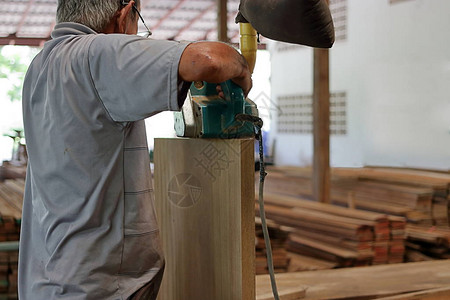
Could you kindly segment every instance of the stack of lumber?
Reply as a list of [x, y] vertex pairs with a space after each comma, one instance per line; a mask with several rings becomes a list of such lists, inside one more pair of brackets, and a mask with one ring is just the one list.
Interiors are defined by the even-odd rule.
[[18, 299], [18, 251], [10, 251], [12, 252], [8, 252], [8, 262], [9, 266], [7, 282], [8, 282], [8, 286], [7, 299], [10, 300], [14, 299]]
[[8, 293], [8, 286], [9, 266], [9, 254], [6, 252], [0, 252], [0, 296]]
[[403, 216], [412, 218], [418, 214], [423, 217], [419, 221], [431, 223], [432, 201], [433, 189], [426, 188], [371, 181], [363, 179], [345, 179], [334, 179], [332, 185], [332, 198], [334, 203], [342, 205], [347, 205], [349, 201], [354, 201], [354, 205], [358, 208]]
[[2, 181], [5, 179], [15, 179], [19, 178], [24, 179], [26, 175], [26, 170], [27, 166], [19, 163], [13, 163], [9, 161], [3, 161], [2, 165], [0, 165], [0, 181]]
[[[450, 174], [428, 172], [424, 171], [376, 168], [332, 168], [331, 197], [332, 203], [346, 206], [350, 203], [360, 209], [407, 217], [410, 222], [430, 225], [435, 224], [448, 225], [448, 203], [449, 199], [448, 188], [450, 184]], [[311, 169], [292, 167], [268, 167], [269, 175], [266, 180], [266, 190], [276, 193], [304, 198], [312, 199]]]
[[[0, 218], [0, 242], [9, 241], [18, 241], [20, 236], [20, 219], [16, 219], [12, 217], [3, 215]], [[3, 206], [3, 201], [0, 200], [0, 207]]]
[[0, 242], [0, 299], [5, 299], [9, 300], [18, 299], [17, 287], [18, 261], [18, 241], [13, 242]]
[[[400, 193], [395, 197], [388, 196], [383, 197], [383, 201], [394, 203], [398, 206], [408, 207], [412, 208], [416, 213], [421, 212], [427, 214], [433, 225], [449, 225], [448, 213], [449, 207], [448, 203], [450, 199], [449, 188], [450, 190], [450, 173], [406, 169], [384, 168], [361, 168], [357, 169], [347, 168], [335, 168], [332, 172], [334, 178], [352, 178], [360, 181], [375, 183], [379, 184], [381, 188], [390, 186], [405, 193], [403, 199]], [[412, 214], [409, 221], [425, 225], [429, 225], [426, 218], [420, 219], [420, 214], [417, 214], [415, 219]], [[409, 203], [404, 197], [413, 195], [416, 198], [410, 198]], [[427, 197], [427, 194], [432, 195]]]
[[[357, 266], [393, 262], [402, 261], [404, 248], [403, 239], [405, 220], [400, 217], [393, 218], [392, 223], [387, 215], [335, 206], [267, 192], [265, 193], [266, 213], [267, 218], [284, 227], [280, 228], [290, 233], [286, 245], [287, 250], [297, 254], [327, 261], [330, 267]], [[391, 223], [393, 227], [394, 236], [391, 235]]]
[[406, 251], [405, 244], [406, 234], [405, 229], [407, 225], [405, 218], [396, 216], [388, 216], [389, 223], [390, 227], [389, 252], [388, 263], [400, 263], [404, 261], [405, 249]]
[[[414, 209], [413, 211], [406, 214], [409, 223], [406, 229], [407, 242], [406, 261], [418, 261], [449, 258], [450, 250], [448, 240], [450, 230], [449, 225], [450, 177], [450, 173], [419, 170], [384, 168], [364, 168], [362, 169], [333, 169], [333, 175], [342, 178], [357, 177], [359, 181], [371, 182], [381, 185], [397, 186], [398, 190], [403, 189], [411, 194], [409, 189], [414, 188], [416, 196], [421, 189], [421, 196], [416, 198], [416, 202], [404, 202], [403, 205]], [[425, 200], [426, 193], [430, 194], [430, 200]], [[397, 204], [401, 202], [397, 199]]]
[[[25, 184], [24, 179], [7, 179], [0, 183], [0, 215], [8, 218], [12, 218], [17, 221], [21, 219], [23, 198], [24, 188]], [[8, 238], [5, 239], [2, 235], [1, 228], [0, 231], [0, 241], [11, 240], [15, 240]]]
[[407, 249], [407, 260], [415, 262], [418, 261], [424, 261], [438, 259], [450, 259], [450, 228], [446, 227], [426, 226], [408, 224], [406, 228], [406, 233], [408, 240], [406, 245]]
[[[18, 241], [20, 234], [20, 226], [22, 207], [22, 202], [24, 190], [24, 179], [18, 178], [20, 179], [7, 179], [0, 183], [0, 249], [12, 241]], [[18, 243], [14, 249], [9, 249], [5, 251], [0, 250], [0, 299], [18, 299], [17, 293], [18, 257]]]
[[291, 252], [288, 252], [289, 264], [288, 268], [288, 272], [310, 271], [321, 270], [332, 269], [338, 267], [338, 264], [334, 262], [326, 260], [305, 255], [303, 255]]
[[[449, 229], [450, 174], [446, 172], [435, 172], [426, 170], [401, 169], [369, 167], [365, 168], [335, 168], [331, 170], [332, 177], [331, 184], [331, 203], [338, 206], [345, 206], [387, 215], [389, 222], [389, 239], [374, 238], [373, 244], [374, 258], [372, 264], [403, 262], [406, 256], [406, 261], [415, 261], [445, 258], [449, 256], [449, 246], [442, 242], [443, 237]], [[266, 194], [301, 199], [312, 200], [311, 169], [294, 167], [269, 167], [265, 185]], [[405, 249], [405, 231], [407, 234], [407, 246]], [[405, 218], [409, 227], [405, 230]], [[433, 240], [436, 235], [440, 235], [437, 240]], [[387, 262], [384, 254], [387, 250]]]
[[[287, 232], [281, 229], [279, 225], [269, 221], [267, 225], [269, 233], [271, 244], [273, 260], [273, 264], [275, 273], [283, 273], [288, 271], [289, 262], [289, 258], [287, 252], [285, 248], [285, 244], [288, 234]], [[262, 229], [261, 220], [257, 217], [255, 230], [256, 236], [256, 257], [255, 261], [256, 269], [256, 274], [268, 274], [267, 255], [265, 243], [263, 234]]]

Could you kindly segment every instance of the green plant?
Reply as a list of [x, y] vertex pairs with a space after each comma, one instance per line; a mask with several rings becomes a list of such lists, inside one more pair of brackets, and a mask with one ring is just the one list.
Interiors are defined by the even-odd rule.
[[12, 50], [5, 47], [18, 47], [20, 46], [5, 46], [0, 48], [0, 78], [3, 82], [6, 87], [7, 95], [11, 101], [21, 101], [23, 81], [29, 64], [31, 60], [35, 55], [39, 49], [28, 47], [24, 48], [23, 46], [21, 50], [23, 51], [11, 53], [13, 51], [4, 51], [7, 50]]

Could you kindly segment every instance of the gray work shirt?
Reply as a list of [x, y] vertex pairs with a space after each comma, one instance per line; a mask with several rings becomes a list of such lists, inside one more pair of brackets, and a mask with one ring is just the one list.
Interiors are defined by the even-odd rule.
[[51, 39], [32, 62], [25, 79], [23, 94], [23, 112], [29, 159], [23, 209], [19, 270], [19, 295], [21, 300], [78, 299], [125, 299], [151, 280], [163, 265], [159, 233], [154, 212], [149, 156], [143, 119], [161, 111], [179, 109], [179, 99], [185, 99], [187, 84], [178, 82], [178, 66], [181, 55], [187, 44], [145, 39], [137, 36], [117, 34], [97, 34], [86, 26], [74, 23], [57, 24]]

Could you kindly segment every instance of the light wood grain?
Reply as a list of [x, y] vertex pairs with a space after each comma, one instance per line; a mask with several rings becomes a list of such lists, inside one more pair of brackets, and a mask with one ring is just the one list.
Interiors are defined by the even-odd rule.
[[349, 217], [357, 219], [368, 220], [380, 222], [387, 221], [387, 215], [361, 210], [350, 209], [345, 207], [332, 206], [330, 205], [318, 202], [300, 199], [295, 197], [282, 195], [266, 192], [265, 195], [265, 202], [269, 204], [274, 204], [280, 206], [318, 211], [328, 213], [334, 214], [335, 215]]
[[[226, 140], [198, 139], [155, 139], [155, 191], [158, 217], [166, 260], [166, 269], [159, 300], [209, 300], [213, 299], [234, 300], [255, 300], [255, 258], [254, 191], [253, 187], [254, 177], [253, 139]], [[174, 185], [174, 181], [179, 180], [178, 185]], [[194, 200], [189, 206], [189, 199]]]
[[333, 168], [332, 173], [333, 175], [337, 175], [341, 177], [353, 177], [369, 179], [383, 181], [383, 182], [416, 184], [420, 186], [433, 188], [436, 189], [448, 189], [450, 182], [450, 174], [441, 174], [433, 172], [401, 169], [377, 168]]
[[440, 288], [420, 291], [416, 292], [399, 295], [389, 297], [379, 298], [377, 299], [380, 300], [446, 300], [450, 299], [450, 286]]
[[[299, 287], [295, 288], [293, 288], [279, 291], [278, 295], [279, 295], [280, 300], [297, 300], [301, 299], [305, 297], [305, 288]], [[273, 300], [274, 298], [273, 293], [267, 293], [265, 294], [257, 295], [256, 300]]]
[[[450, 260], [441, 260], [439, 261], [384, 265], [365, 267], [313, 271], [281, 274], [277, 275], [277, 283], [280, 290], [298, 287], [301, 286], [306, 287], [306, 293], [305, 300], [328, 299], [347, 299], [358, 297], [362, 299], [366, 299], [384, 296], [386, 297], [402, 293], [408, 293], [420, 290], [425, 290], [436, 289], [449, 286], [450, 280]], [[270, 292], [270, 282], [267, 275], [258, 275], [256, 279], [257, 289], [258, 293], [265, 291]]]

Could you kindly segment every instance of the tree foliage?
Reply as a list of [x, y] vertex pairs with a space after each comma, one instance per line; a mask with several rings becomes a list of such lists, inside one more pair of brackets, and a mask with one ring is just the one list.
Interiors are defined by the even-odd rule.
[[32, 58], [37, 53], [37, 49], [29, 48], [25, 55], [17, 53], [8, 53], [9, 51], [5, 51], [5, 47], [0, 47], [0, 80], [2, 80], [7, 88], [7, 94], [8, 98], [12, 101], [16, 101], [21, 100], [22, 95], [22, 91], [23, 81], [29, 64]]

